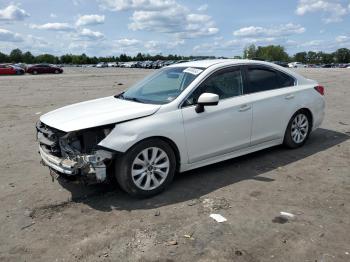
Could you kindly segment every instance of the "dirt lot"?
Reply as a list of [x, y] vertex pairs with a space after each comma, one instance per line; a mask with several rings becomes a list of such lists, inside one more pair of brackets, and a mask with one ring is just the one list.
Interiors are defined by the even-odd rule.
[[[317, 80], [326, 87], [327, 112], [325, 121], [320, 129], [313, 133], [305, 147], [295, 150], [277, 147], [178, 175], [169, 190], [158, 196], [145, 200], [135, 200], [112, 186], [97, 186], [85, 187], [80, 185], [52, 182], [47, 169], [39, 164], [34, 125], [41, 114], [66, 104], [114, 94], [151, 72], [135, 69], [67, 69], [63, 75], [16, 76], [0, 77], [0, 188], [0, 261], [299, 261], [350, 261], [350, 69], [304, 69], [299, 71], [306, 76]], [[227, 222], [219, 224], [209, 217], [209, 213], [218, 213], [227, 218]], [[292, 212], [296, 217], [288, 221], [277, 218], [280, 211]]]

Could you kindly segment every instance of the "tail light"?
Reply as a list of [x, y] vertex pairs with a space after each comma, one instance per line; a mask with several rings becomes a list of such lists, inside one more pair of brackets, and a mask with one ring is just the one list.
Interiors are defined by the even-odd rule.
[[323, 86], [319, 85], [313, 88], [317, 91], [317, 92], [323, 96], [324, 96], [325, 92], [325, 88]]

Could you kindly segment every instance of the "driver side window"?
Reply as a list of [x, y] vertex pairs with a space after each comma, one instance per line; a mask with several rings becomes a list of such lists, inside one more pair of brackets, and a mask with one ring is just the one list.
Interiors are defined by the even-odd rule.
[[231, 68], [229, 69], [224, 69], [217, 72], [212, 75], [208, 78], [199, 86], [196, 89], [186, 100], [183, 106], [188, 106], [196, 104], [200, 95], [204, 93], [213, 93], [219, 95], [219, 100], [233, 97], [238, 96], [243, 94], [243, 82], [242, 73], [240, 68]]

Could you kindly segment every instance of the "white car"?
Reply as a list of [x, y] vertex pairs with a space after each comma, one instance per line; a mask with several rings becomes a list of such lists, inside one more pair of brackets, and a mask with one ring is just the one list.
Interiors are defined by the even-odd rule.
[[308, 67], [306, 65], [299, 62], [291, 62], [293, 63], [289, 63], [288, 66], [290, 68], [304, 68]]
[[106, 65], [109, 67], [117, 67], [118, 65], [118, 63], [116, 62], [110, 62]]
[[97, 64], [96, 67], [97, 68], [103, 68], [108, 67], [108, 64], [105, 62], [101, 62]]
[[134, 196], [147, 197], [158, 193], [166, 188], [171, 182], [176, 171], [182, 172], [218, 162], [266, 148], [281, 144], [291, 148], [303, 146], [312, 131], [319, 127], [323, 120], [325, 107], [324, 88], [316, 82], [275, 64], [257, 61], [241, 60], [204, 60], [171, 65], [156, 72], [121, 94], [71, 105], [50, 112], [42, 116], [37, 124], [37, 130], [40, 154], [44, 163], [57, 174], [104, 182], [109, 175], [115, 176], [122, 189]]

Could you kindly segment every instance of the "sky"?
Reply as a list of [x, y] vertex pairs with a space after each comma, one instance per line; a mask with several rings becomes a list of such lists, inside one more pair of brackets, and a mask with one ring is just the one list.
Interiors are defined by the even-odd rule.
[[85, 53], [91, 56], [111, 56], [123, 53], [134, 55], [139, 52], [152, 54], [205, 55], [224, 56], [231, 57], [242, 54], [244, 47], [250, 44], [263, 45], [278, 44], [284, 46], [289, 54], [307, 50], [330, 52], [342, 47], [350, 48], [350, 0], [208, 0], [61, 0], [57, 1], [37, 0], [0, 0], [0, 52], [7, 53], [16, 48], [36, 54], [48, 53], [59, 55], [68, 53], [77, 54]]

